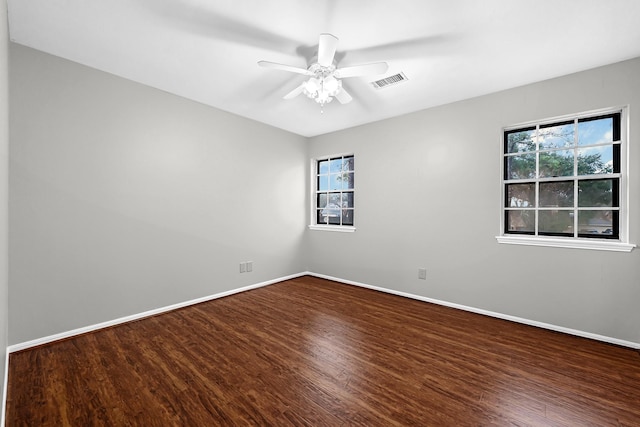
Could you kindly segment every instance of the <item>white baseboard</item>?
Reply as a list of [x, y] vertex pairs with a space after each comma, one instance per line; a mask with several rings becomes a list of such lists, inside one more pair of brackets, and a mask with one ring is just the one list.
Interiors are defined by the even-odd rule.
[[379, 291], [408, 298], [458, 309], [510, 321], [600, 341], [640, 350], [640, 343], [633, 342], [564, 327], [477, 308], [435, 299], [381, 287], [339, 278], [307, 271], [220, 293], [128, 316], [97, 324], [84, 327], [8, 346], [5, 363], [5, 393], [8, 370], [8, 359], [10, 353], [49, 343], [55, 341], [63, 339], [151, 316], [200, 303], [292, 279], [307, 275]]
[[3, 392], [2, 396], [3, 396], [1, 407], [0, 418], [0, 426], [5, 427], [6, 411], [7, 393], [8, 389], [9, 359], [9, 353], [8, 348], [5, 352], [4, 373], [3, 388]]
[[5, 426], [7, 387], [8, 389], [9, 359], [10, 353], [26, 349], [58, 340], [72, 337], [81, 334], [167, 312], [177, 309], [227, 296], [307, 275], [365, 288], [426, 302], [454, 308], [537, 327], [618, 345], [635, 349], [640, 349], [640, 343], [632, 342], [582, 331], [536, 321], [458, 304], [417, 295], [330, 276], [307, 271], [212, 295], [156, 309], [69, 331], [9, 346], [5, 354], [4, 368], [3, 395], [0, 417], [0, 426]]
[[362, 287], [404, 297], [458, 309], [501, 319], [537, 327], [581, 337], [586, 338], [635, 349], [640, 349], [640, 343], [633, 342], [573, 329], [509, 315], [449, 302], [389, 289], [325, 275], [311, 272], [307, 272], [306, 274], [316, 277], [334, 281], [350, 285]]
[[258, 288], [310, 274], [307, 272], [303, 272], [239, 288], [171, 305], [116, 319], [60, 333], [8, 346], [7, 349], [7, 358], [10, 353], [19, 351], [67, 338], [132, 321], [175, 310], [181, 308], [200, 303], [224, 297], [238, 293]]

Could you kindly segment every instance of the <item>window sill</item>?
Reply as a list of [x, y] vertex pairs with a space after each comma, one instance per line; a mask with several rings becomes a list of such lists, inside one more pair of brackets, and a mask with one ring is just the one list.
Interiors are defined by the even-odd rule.
[[355, 232], [356, 228], [352, 226], [347, 226], [325, 225], [312, 225], [314, 224], [307, 226], [311, 230], [327, 231], [338, 232]]
[[624, 243], [616, 241], [612, 241], [588, 239], [564, 239], [548, 237], [518, 236], [496, 236], [497, 243], [508, 244], [536, 246], [554, 247], [578, 249], [598, 250], [607, 251], [630, 252], [637, 246], [634, 244]]

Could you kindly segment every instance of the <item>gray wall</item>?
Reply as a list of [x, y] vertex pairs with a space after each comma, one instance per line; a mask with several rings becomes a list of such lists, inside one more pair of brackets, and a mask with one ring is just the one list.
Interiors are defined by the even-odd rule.
[[[340, 278], [418, 295], [638, 343], [640, 339], [640, 249], [627, 253], [503, 245], [496, 243], [500, 220], [500, 131], [502, 127], [529, 121], [608, 107], [630, 105], [630, 135], [631, 243], [640, 243], [640, 146], [636, 143], [640, 129], [640, 58], [572, 75], [310, 139], [310, 157], [349, 152], [356, 154], [356, 233], [308, 232], [309, 270]], [[427, 280], [417, 280], [418, 267], [427, 267]]]
[[[8, 59], [8, 40], [7, 7], [6, 0], [0, 0], [0, 362], [3, 366], [0, 370], [0, 385], [4, 380], [4, 362], [6, 355], [6, 348], [8, 344], [8, 307], [7, 303], [8, 293], [8, 159], [9, 137], [9, 91], [8, 76], [9, 72]], [[4, 402], [4, 390], [0, 388], [0, 401]]]
[[[306, 221], [306, 139], [34, 50], [11, 43], [10, 241], [9, 344], [14, 344], [305, 271], [306, 265], [302, 244]], [[254, 272], [240, 275], [238, 266], [241, 261], [254, 261]]]
[[[632, 137], [640, 133], [640, 59], [630, 61], [318, 137], [309, 140], [17, 45], [10, 45], [11, 96], [9, 345], [308, 270], [336, 277], [639, 343], [640, 250], [626, 253], [498, 245], [500, 194], [500, 129], [505, 125], [612, 106], [630, 105], [631, 195], [640, 190], [640, 152]], [[305, 230], [308, 219], [309, 157], [352, 151], [356, 154], [356, 233], [333, 233]], [[631, 197], [631, 242], [640, 242], [640, 199]], [[239, 261], [254, 260], [254, 273], [238, 274]], [[417, 280], [417, 268], [427, 267], [427, 281]]]

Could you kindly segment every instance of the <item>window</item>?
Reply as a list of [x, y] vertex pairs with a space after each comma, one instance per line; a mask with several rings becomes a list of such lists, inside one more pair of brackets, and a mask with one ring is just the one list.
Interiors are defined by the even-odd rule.
[[314, 211], [316, 225], [333, 226], [343, 226], [354, 227], [354, 155], [340, 155], [315, 160], [315, 196]]
[[516, 236], [552, 239], [624, 242], [626, 234], [624, 226], [625, 211], [623, 185], [625, 171], [623, 164], [623, 110], [615, 110], [505, 129], [503, 135], [503, 203], [502, 226], [503, 236]]

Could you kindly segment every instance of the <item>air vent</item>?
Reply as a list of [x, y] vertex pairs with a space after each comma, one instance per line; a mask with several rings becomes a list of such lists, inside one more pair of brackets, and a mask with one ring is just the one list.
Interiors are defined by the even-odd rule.
[[379, 89], [393, 85], [395, 85], [407, 80], [407, 77], [402, 72], [397, 74], [390, 76], [380, 80], [375, 81], [371, 83], [374, 88]]

